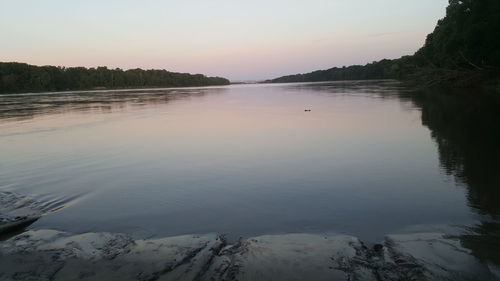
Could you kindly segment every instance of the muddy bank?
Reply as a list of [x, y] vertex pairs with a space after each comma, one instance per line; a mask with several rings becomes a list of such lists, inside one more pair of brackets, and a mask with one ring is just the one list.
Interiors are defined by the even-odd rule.
[[28, 196], [20, 195], [12, 192], [4, 191], [0, 191], [0, 241], [4, 240], [24, 231], [22, 230], [35, 222], [41, 217], [57, 211], [65, 207], [64, 205], [57, 202], [42, 202]]
[[71, 234], [53, 230], [37, 230], [25, 232], [0, 243], [0, 280], [138, 280], [143, 281], [166, 280], [351, 280], [498, 280], [494, 266], [483, 263], [475, 258], [455, 240], [438, 233], [387, 236], [383, 242], [372, 247], [367, 247], [356, 237], [340, 235], [327, 236], [307, 234], [295, 234], [262, 236], [246, 239], [234, 244], [227, 244], [223, 236], [215, 234], [182, 236], [157, 239], [135, 240], [124, 234], [100, 233]]
[[230, 280], [378, 280], [500, 280], [500, 270], [495, 266], [477, 259], [455, 239], [439, 233], [426, 233], [399, 235], [389, 235], [379, 244], [368, 246], [356, 237], [344, 235], [295, 234], [258, 236], [229, 244], [222, 234], [189, 235], [152, 239], [135, 239], [128, 235], [116, 233], [91, 233], [75, 234], [47, 229], [23, 231], [25, 227], [41, 216], [49, 214], [60, 208], [12, 193], [4, 192], [0, 195], [0, 230], [8, 233], [0, 236], [0, 280], [135, 280], [144, 281], [167, 280], [190, 280], [197, 281]]

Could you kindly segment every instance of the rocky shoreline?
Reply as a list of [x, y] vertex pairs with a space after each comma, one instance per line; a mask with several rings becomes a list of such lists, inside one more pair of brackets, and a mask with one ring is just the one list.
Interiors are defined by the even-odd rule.
[[[137, 280], [141, 281], [188, 280], [198, 281], [235, 280], [361, 280], [500, 280], [500, 272], [497, 266], [477, 259], [468, 249], [462, 247], [459, 240], [441, 233], [423, 233], [386, 236], [383, 242], [370, 247], [356, 237], [345, 235], [291, 234], [259, 236], [241, 240], [235, 243], [229, 243], [222, 234], [189, 235], [151, 239], [135, 239], [128, 235], [115, 233], [91, 233], [75, 234], [47, 229], [21, 231], [0, 241], [0, 280]], [[11, 215], [7, 223], [13, 223], [42, 214], [46, 210], [34, 201], [12, 195], [10, 200], [5, 200], [0, 211], [4, 219], [9, 218], [5, 211], [16, 209], [15, 215], [23, 214], [28, 216], [15, 218]], [[6, 204], [18, 200], [22, 198], [23, 204]]]

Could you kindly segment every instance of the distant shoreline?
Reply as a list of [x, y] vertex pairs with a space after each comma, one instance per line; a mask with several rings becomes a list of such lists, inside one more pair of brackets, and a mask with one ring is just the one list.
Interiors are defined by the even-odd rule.
[[24, 63], [14, 62], [0, 62], [0, 93], [6, 93], [10, 94], [21, 93], [53, 92], [64, 91], [95, 90], [130, 89], [141, 88], [157, 88], [213, 86], [230, 85], [230, 80], [220, 77], [208, 77], [202, 74], [195, 74], [172, 72], [162, 69], [151, 69], [147, 70], [139, 69], [135, 69], [123, 70], [118, 68], [112, 69], [105, 67], [90, 68], [80, 67], [37, 66]]
[[50, 91], [28, 92], [6, 93], [0, 93], [0, 96], [23, 95], [51, 94], [79, 93], [94, 93], [117, 92], [121, 92], [144, 91], [151, 90], [158, 91], [162, 90], [179, 89], [185, 89], [208, 88], [216, 88], [228, 86], [233, 85], [229, 84], [227, 85], [221, 85], [199, 86], [185, 86], [163, 87], [141, 87], [119, 88], [115, 88], [93, 89], [82, 89], [72, 90], [68, 89], [66, 90]]
[[295, 82], [312, 82], [337, 80], [370, 79], [396, 79], [413, 84], [421, 88], [439, 87], [452, 88], [467, 88], [471, 89], [484, 88], [495, 91], [500, 93], [500, 41], [493, 35], [498, 33], [500, 22], [497, 17], [500, 10], [500, 1], [450, 1], [446, 11], [445, 17], [439, 20], [434, 30], [428, 35], [424, 44], [418, 51], [411, 55], [403, 56], [397, 59], [384, 59], [363, 65], [356, 65], [336, 67], [304, 73], [282, 76], [267, 81], [272, 83]]

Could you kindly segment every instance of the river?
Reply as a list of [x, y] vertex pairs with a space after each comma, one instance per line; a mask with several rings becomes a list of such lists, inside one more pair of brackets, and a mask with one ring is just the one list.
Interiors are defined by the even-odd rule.
[[500, 200], [500, 130], [499, 99], [493, 96], [461, 95], [432, 91], [417, 91], [394, 81], [355, 81], [348, 82], [236, 85], [216, 87], [0, 95], [0, 192], [9, 192], [33, 198], [56, 210], [33, 224], [30, 229], [57, 229], [75, 233], [90, 232], [122, 232], [138, 237], [155, 237], [197, 233], [227, 233], [233, 239], [265, 234], [300, 233], [336, 233], [353, 235], [369, 241], [378, 241], [387, 233], [442, 232], [460, 236], [462, 243], [480, 257], [498, 262]]

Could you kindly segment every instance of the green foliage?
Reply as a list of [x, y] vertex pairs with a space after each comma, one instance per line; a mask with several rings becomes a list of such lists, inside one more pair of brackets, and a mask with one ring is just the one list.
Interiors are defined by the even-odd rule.
[[389, 72], [391, 64], [391, 60], [382, 60], [382, 61], [370, 63], [364, 66], [356, 65], [347, 67], [337, 68], [337, 67], [326, 70], [320, 70], [305, 74], [290, 75], [267, 81], [270, 82], [278, 83], [297, 82], [311, 82], [324, 81], [347, 80], [356, 80], [379, 79], [386, 79], [391, 77]]
[[500, 1], [496, 0], [451, 0], [447, 10], [446, 17], [439, 21], [433, 33], [428, 35], [425, 45], [415, 55], [418, 65], [432, 65], [439, 68], [456, 69], [475, 69], [496, 68], [500, 67]]
[[38, 92], [43, 91], [77, 90], [92, 89], [132, 88], [141, 87], [171, 87], [194, 86], [226, 85], [230, 83], [228, 79], [217, 77], [209, 77], [199, 74], [176, 73], [163, 70], [151, 70], [133, 69], [124, 71], [120, 69], [109, 69], [105, 67], [92, 68], [76, 67], [69, 68], [50, 66], [37, 66], [20, 63], [0, 63], [0, 93]]
[[450, 0], [445, 18], [439, 20], [434, 32], [428, 35], [424, 46], [412, 56], [405, 56], [399, 59], [391, 60], [386, 59], [363, 66], [354, 66], [317, 71], [305, 74], [290, 75], [267, 81], [276, 83], [287, 82], [307, 82], [345, 80], [378, 79], [397, 79], [414, 81], [422, 85], [471, 86], [488, 81], [498, 81], [500, 65], [500, 0]]

